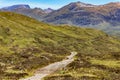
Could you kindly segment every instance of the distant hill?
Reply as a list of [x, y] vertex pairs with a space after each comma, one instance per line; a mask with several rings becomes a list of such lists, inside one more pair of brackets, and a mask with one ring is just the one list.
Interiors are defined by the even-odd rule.
[[54, 11], [53, 9], [49, 8], [43, 10], [47, 13], [50, 13]]
[[109, 3], [104, 5], [96, 5], [88, 4], [80, 2], [74, 2], [72, 3], [71, 3], [55, 11], [54, 11], [46, 16], [45, 16], [43, 21], [46, 22], [56, 24], [64, 24], [80, 26], [87, 27], [85, 26], [90, 27], [100, 29], [105, 31], [110, 34], [115, 35], [120, 35], [120, 31], [119, 33], [120, 27], [120, 3], [118, 2]]
[[17, 9], [25, 8], [26, 9], [30, 9], [30, 7], [31, 6], [22, 4], [20, 5], [15, 5], [2, 8], [2, 10], [6, 10], [11, 11]]
[[2, 8], [1, 11], [7, 11], [19, 13], [25, 15], [26, 15], [33, 18], [40, 20], [41, 20], [44, 18], [42, 17], [53, 11], [51, 8], [46, 9], [44, 10], [40, 8], [30, 8], [30, 6], [28, 5], [22, 4], [24, 5], [15, 5], [7, 7]]
[[[78, 54], [75, 59], [76, 60], [65, 69], [60, 72], [57, 72], [60, 74], [55, 76], [57, 77], [51, 77], [47, 79], [54, 80], [59, 80], [60, 77], [63, 80], [78, 80], [82, 79], [93, 80], [99, 80], [103, 79], [110, 80], [119, 79], [119, 61], [118, 63], [120, 56], [120, 40], [117, 39], [109, 36], [103, 32], [98, 30], [87, 28], [81, 28], [73, 26], [59, 26], [51, 25], [44, 23], [38, 21], [29, 17], [27, 17], [23, 15], [18, 14], [9, 12], [0, 12], [0, 79], [3, 80], [17, 80], [22, 77], [32, 75], [35, 69], [40, 68], [54, 62], [59, 61], [65, 58], [65, 56], [70, 54], [70, 52], [74, 51], [78, 52]], [[108, 62], [112, 61], [113, 65], [109, 64]]]

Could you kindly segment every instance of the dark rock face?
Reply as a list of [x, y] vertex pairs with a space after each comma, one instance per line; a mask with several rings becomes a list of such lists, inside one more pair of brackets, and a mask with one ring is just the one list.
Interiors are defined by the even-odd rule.
[[[93, 14], [95, 13], [81, 12], [82, 13], [77, 12], [76, 13], [72, 13], [64, 14], [57, 16], [56, 16], [51, 19], [52, 18], [48, 19], [47, 18], [47, 22], [55, 22], [59, 20], [62, 21], [60, 20], [65, 20], [71, 22], [72, 24], [79, 25], [96, 25], [104, 21], [102, 19], [101, 17], [103, 17], [99, 15], [99, 14], [95, 16]], [[68, 24], [70, 23], [66, 23], [64, 24]], [[99, 16], [99, 17], [98, 18], [98, 16]], [[59, 22], [58, 23], [59, 25]]]
[[109, 15], [104, 17], [104, 18], [107, 22], [112, 23], [110, 24], [115, 26], [116, 25], [120, 25], [119, 23], [120, 21], [120, 9], [115, 10], [114, 12], [110, 12]]

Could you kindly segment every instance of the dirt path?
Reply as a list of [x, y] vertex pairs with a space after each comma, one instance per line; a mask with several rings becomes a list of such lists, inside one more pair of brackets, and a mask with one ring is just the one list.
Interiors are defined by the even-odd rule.
[[76, 52], [71, 52], [71, 55], [66, 57], [67, 58], [62, 61], [58, 62], [56, 62], [47, 66], [36, 71], [36, 74], [35, 72], [34, 76], [24, 79], [19, 79], [22, 80], [40, 80], [46, 76], [47, 76], [55, 72], [56, 71], [65, 67], [73, 61], [74, 61], [74, 56], [78, 53]]

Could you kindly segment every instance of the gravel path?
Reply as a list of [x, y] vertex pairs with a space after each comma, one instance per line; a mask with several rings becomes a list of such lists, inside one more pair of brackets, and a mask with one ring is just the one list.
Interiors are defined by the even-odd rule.
[[19, 79], [22, 80], [42, 80], [43, 77], [44, 79], [44, 77], [49, 75], [60, 69], [61, 69], [65, 67], [73, 61], [74, 61], [74, 56], [78, 53], [76, 52], [71, 52], [71, 55], [66, 57], [66, 59], [62, 60], [63, 61], [53, 63], [43, 68], [39, 69], [35, 72], [34, 76], [32, 76], [28, 78], [24, 79]]

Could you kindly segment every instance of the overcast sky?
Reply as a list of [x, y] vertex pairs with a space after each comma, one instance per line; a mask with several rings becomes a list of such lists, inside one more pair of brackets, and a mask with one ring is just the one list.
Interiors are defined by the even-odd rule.
[[111, 2], [120, 2], [120, 0], [0, 0], [0, 7], [4, 7], [13, 5], [18, 4], [29, 4], [32, 8], [37, 7], [44, 8], [42, 9], [49, 8], [57, 9], [72, 2], [77, 2], [78, 1], [86, 3], [97, 4], [95, 5], [105, 4]]

